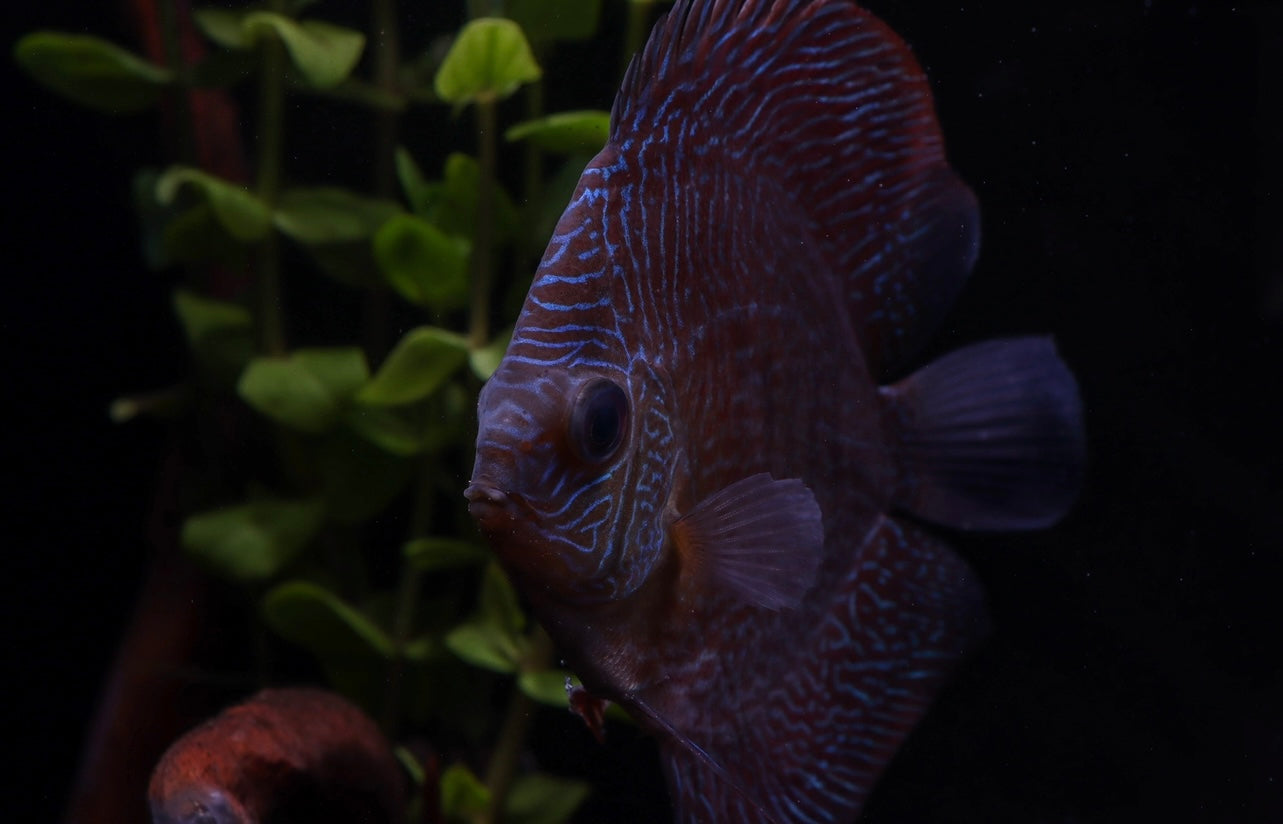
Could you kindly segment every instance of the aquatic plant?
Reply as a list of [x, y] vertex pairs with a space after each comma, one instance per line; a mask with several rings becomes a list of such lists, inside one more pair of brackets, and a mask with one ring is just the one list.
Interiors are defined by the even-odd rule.
[[[262, 627], [313, 655], [330, 686], [366, 710], [392, 738], [429, 728], [482, 758], [457, 758], [437, 772], [406, 747], [397, 752], [411, 775], [431, 783], [448, 820], [551, 822], [567, 819], [588, 792], [583, 782], [518, 769], [534, 701], [565, 707], [565, 673], [554, 667], [550, 646], [476, 536], [460, 494], [471, 466], [476, 394], [503, 353], [516, 303], [583, 163], [605, 140], [608, 115], [601, 111], [544, 112], [541, 64], [557, 56], [557, 44], [594, 37], [601, 17], [601, 0], [493, 0], [468, 3], [467, 23], [447, 37], [416, 31], [418, 51], [407, 61], [398, 52], [407, 17], [392, 0], [374, 0], [370, 34], [326, 20], [307, 0], [269, 0], [233, 10], [158, 3], [160, 53], [150, 58], [95, 36], [48, 31], [29, 34], [15, 46], [15, 59], [39, 82], [71, 101], [111, 114], [158, 110], [174, 125], [177, 164], [137, 171], [133, 181], [147, 262], [176, 278], [172, 306], [190, 347], [192, 375], [179, 386], [117, 401], [110, 412], [118, 422], [150, 416], [176, 420], [200, 446], [205, 471], [184, 478], [182, 548], [200, 566], [240, 586]], [[314, 136], [288, 130], [290, 102], [302, 95], [324, 101], [335, 129], [366, 127], [375, 135], [368, 161], [374, 182], [369, 190], [296, 182], [289, 162]], [[254, 101], [252, 181], [219, 159], [218, 113], [232, 111], [230, 94]], [[446, 124], [469, 117], [474, 125], [471, 153], [449, 152], [409, 131], [397, 142], [406, 113], [422, 110]], [[362, 306], [363, 334], [315, 341], [316, 295]], [[641, 43], [652, 3], [632, 0], [626, 49]], [[281, 675], [267, 644], [256, 665], [269, 681]], [[520, 170], [513, 187], [502, 178], [501, 160]], [[501, 101], [524, 96], [521, 118]]]

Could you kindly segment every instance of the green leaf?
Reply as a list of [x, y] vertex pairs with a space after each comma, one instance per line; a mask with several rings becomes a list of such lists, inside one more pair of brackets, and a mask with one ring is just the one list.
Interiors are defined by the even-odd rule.
[[317, 266], [321, 273], [339, 283], [359, 289], [370, 289], [381, 287], [384, 281], [373, 256], [372, 244], [368, 238], [363, 240], [328, 243], [303, 243], [302, 248]]
[[447, 819], [472, 819], [485, 813], [490, 803], [490, 792], [478, 778], [463, 764], [452, 764], [442, 775], [440, 781], [440, 795], [442, 812]]
[[[418, 211], [431, 223], [449, 234], [469, 239], [474, 235], [477, 195], [480, 182], [480, 167], [476, 158], [458, 152], [448, 155], [444, 169], [444, 180], [427, 184], [424, 190], [424, 206]], [[500, 243], [513, 235], [518, 224], [517, 211], [506, 191], [496, 185], [495, 211], [496, 243]]]
[[412, 209], [417, 213], [425, 213], [429, 203], [430, 195], [427, 182], [420, 168], [408, 150], [402, 146], [398, 146], [395, 156], [396, 172], [404, 194]]
[[401, 654], [405, 659], [415, 662], [433, 662], [443, 660], [448, 653], [448, 648], [445, 647], [441, 638], [435, 635], [425, 635], [409, 641], [402, 647]]
[[396, 345], [374, 377], [357, 395], [357, 400], [362, 403], [378, 406], [396, 405], [416, 401], [433, 393], [465, 362], [468, 351], [466, 339], [449, 331], [433, 327], [420, 327], [410, 331]]
[[461, 624], [447, 634], [445, 641], [449, 649], [461, 659], [472, 665], [507, 675], [516, 672], [522, 655], [522, 647], [510, 636], [494, 625], [480, 622]]
[[392, 201], [362, 196], [341, 188], [319, 187], [289, 189], [280, 195], [273, 218], [276, 227], [283, 233], [302, 243], [311, 244], [345, 242], [369, 238], [389, 219], [401, 212], [400, 206]]
[[488, 344], [484, 347], [473, 349], [469, 352], [469, 363], [474, 374], [482, 381], [488, 380], [497, 369], [508, 347], [513, 329], [509, 328], [500, 333]]
[[237, 392], [246, 402], [263, 414], [300, 431], [318, 433], [327, 430], [333, 423], [338, 413], [338, 405], [319, 380], [300, 364], [287, 359], [269, 358], [253, 359], [238, 382]]
[[490, 556], [486, 550], [473, 543], [457, 539], [426, 537], [412, 540], [403, 546], [403, 556], [421, 572], [428, 572], [480, 564], [486, 562]]
[[209, 202], [202, 198], [194, 202], [190, 197], [177, 198], [169, 204], [162, 204], [157, 197], [157, 187], [162, 175], [155, 169], [142, 169], [134, 176], [133, 191], [135, 206], [140, 220], [143, 245], [148, 264], [157, 269], [184, 263], [216, 264], [239, 270], [245, 266], [246, 248], [232, 236], [219, 220]]
[[263, 239], [271, 229], [271, 213], [267, 206], [244, 187], [221, 179], [195, 168], [180, 166], [174, 166], [161, 175], [156, 185], [156, 197], [161, 203], [168, 204], [173, 202], [179, 189], [186, 184], [196, 188], [213, 209], [216, 217], [232, 236], [241, 241], [251, 241]]
[[424, 784], [426, 779], [426, 772], [424, 766], [413, 752], [404, 745], [397, 745], [394, 751], [396, 757], [408, 775], [415, 789], [421, 788]]
[[278, 37], [284, 44], [294, 64], [307, 82], [316, 88], [331, 88], [347, 78], [361, 56], [365, 38], [360, 32], [318, 21], [296, 21], [287, 16], [253, 9], [235, 11], [212, 9], [196, 11], [196, 22], [209, 38], [229, 49], [248, 49], [270, 35]]
[[561, 154], [573, 154], [578, 153], [595, 154], [600, 151], [609, 137], [610, 112], [595, 110], [581, 110], [562, 112], [520, 123], [507, 130], [505, 137], [508, 141], [527, 140], [545, 151]]
[[194, 347], [199, 346], [200, 342], [214, 335], [231, 331], [248, 331], [253, 324], [248, 310], [238, 304], [210, 299], [185, 290], [177, 290], [174, 294], [174, 308], [190, 344]]
[[[163, 248], [161, 256], [166, 264], [177, 263], [219, 264], [233, 269], [241, 269], [244, 265], [246, 249], [223, 225], [208, 202], [202, 201], [179, 211], [164, 226], [161, 241]], [[154, 188], [148, 195], [154, 198]]]
[[140, 224], [141, 243], [144, 257], [148, 266], [153, 269], [159, 270], [174, 262], [168, 253], [164, 238], [167, 227], [174, 219], [179, 210], [159, 203], [155, 196], [155, 185], [160, 173], [153, 168], [142, 168], [135, 173], [131, 182], [131, 192], [133, 204]]
[[198, 364], [209, 373], [221, 387], [233, 384], [253, 355], [254, 347], [252, 322], [249, 312], [240, 305], [206, 298], [185, 290], [177, 290], [173, 298], [175, 311]]
[[[475, 217], [477, 194], [480, 183], [480, 165], [478, 160], [470, 155], [458, 152], [451, 152], [447, 157], [444, 166], [444, 190], [441, 198], [434, 203], [438, 211], [442, 209], [459, 212], [462, 216], [466, 216], [466, 223], [461, 224], [461, 228], [466, 228], [466, 234], [471, 235]], [[435, 221], [445, 229], [445, 224]]]
[[423, 434], [402, 413], [397, 410], [358, 404], [348, 409], [343, 418], [353, 431], [372, 444], [393, 455], [407, 457], [423, 452], [425, 445]]
[[424, 433], [425, 451], [434, 452], [469, 441], [475, 436], [475, 421], [476, 397], [457, 381], [447, 383], [427, 399], [424, 421]]
[[337, 400], [345, 400], [352, 397], [369, 380], [369, 371], [363, 350], [358, 347], [319, 347], [297, 349], [290, 357], [319, 380], [329, 394]]
[[515, 637], [525, 630], [526, 618], [522, 610], [515, 591], [508, 579], [498, 564], [492, 562], [487, 568], [482, 579], [478, 605], [478, 610], [481, 620], [493, 624]]
[[210, 8], [202, 8], [194, 12], [195, 21], [202, 32], [214, 42], [226, 48], [235, 49], [248, 49], [253, 43], [243, 25], [244, 19], [251, 10], [246, 9], [238, 10], [230, 10]]
[[304, 432], [319, 433], [331, 428], [343, 402], [351, 397], [366, 381], [368, 372], [363, 353], [357, 348], [299, 350], [285, 358], [259, 357], [250, 362], [237, 385], [238, 394], [255, 409], [281, 423]]
[[553, 40], [579, 41], [591, 38], [597, 31], [601, 9], [601, 0], [507, 0], [505, 7], [506, 16], [518, 23], [531, 41], [538, 43]]
[[526, 621], [515, 592], [497, 563], [491, 563], [483, 574], [479, 595], [477, 612], [468, 622], [457, 627], [446, 636], [446, 646], [459, 657], [475, 666], [506, 674], [518, 671], [529, 642], [522, 636]]
[[538, 773], [520, 776], [514, 782], [505, 803], [506, 814], [504, 820], [513, 824], [561, 824], [567, 820], [589, 795], [590, 787], [585, 782]]
[[294, 64], [310, 85], [320, 89], [335, 86], [349, 75], [359, 59], [363, 50], [365, 38], [360, 32], [318, 21], [297, 22], [287, 17], [269, 12], [258, 11], [246, 15], [241, 24], [248, 38], [254, 41], [270, 32], [282, 39]]
[[507, 97], [521, 85], [540, 79], [541, 71], [520, 27], [510, 20], [498, 18], [481, 18], [468, 23], [460, 32], [437, 73], [434, 84], [437, 94], [445, 101], [459, 105], [473, 102], [490, 101]]
[[536, 701], [553, 707], [566, 708], [569, 704], [566, 688], [567, 672], [560, 670], [547, 670], [538, 672], [524, 672], [519, 675], [518, 684], [523, 693]]
[[263, 500], [212, 510], [192, 516], [183, 525], [182, 546], [208, 567], [225, 576], [242, 581], [260, 581], [271, 577], [297, 556], [320, 528], [324, 515], [321, 503], [315, 500]]
[[358, 525], [382, 513], [405, 488], [415, 471], [415, 465], [401, 455], [386, 449], [346, 429], [339, 429], [324, 437], [315, 447], [316, 472], [320, 477], [327, 506], [327, 516], [340, 525]]
[[55, 92], [82, 105], [109, 113], [131, 112], [145, 109], [156, 103], [165, 87], [174, 81], [173, 73], [99, 37], [41, 30], [27, 35], [15, 45], [14, 58], [35, 80]]
[[263, 598], [263, 611], [266, 622], [280, 636], [311, 651], [321, 659], [375, 657], [391, 660], [395, 654], [395, 646], [388, 634], [361, 612], [324, 587], [308, 581], [289, 581], [274, 588]]
[[375, 258], [388, 283], [410, 302], [430, 308], [446, 310], [466, 305], [468, 297], [468, 267], [470, 244], [464, 239], [451, 236], [424, 220], [413, 215], [398, 215], [385, 223], [375, 236], [373, 245]]
[[189, 388], [185, 383], [176, 387], [150, 393], [117, 398], [109, 405], [108, 414], [113, 423], [124, 423], [140, 415], [145, 415], [164, 420], [176, 418], [189, 409], [193, 401]]

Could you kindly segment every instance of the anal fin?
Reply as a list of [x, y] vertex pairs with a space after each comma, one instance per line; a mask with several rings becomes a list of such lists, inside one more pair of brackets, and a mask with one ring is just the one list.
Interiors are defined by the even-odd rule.
[[[704, 708], [700, 730], [675, 729], [647, 707], [634, 705], [660, 729], [665, 772], [681, 824], [709, 822], [856, 822], [862, 805], [884, 769], [961, 660], [989, 631], [979, 579], [966, 563], [928, 528], [882, 515], [853, 549], [854, 562], [840, 579], [818, 623], [805, 629], [785, 623], [787, 645], [764, 660], [745, 659], [733, 678], [738, 690], [724, 690], [722, 700]], [[842, 527], [858, 522], [857, 515], [834, 515]]]

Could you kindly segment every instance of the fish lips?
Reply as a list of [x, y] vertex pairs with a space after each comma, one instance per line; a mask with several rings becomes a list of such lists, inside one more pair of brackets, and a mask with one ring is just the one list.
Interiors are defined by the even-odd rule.
[[483, 479], [473, 479], [463, 493], [467, 500], [469, 513], [483, 532], [492, 535], [511, 533], [520, 519], [525, 506], [519, 496], [506, 492], [490, 481]]
[[564, 560], [559, 557], [560, 545], [548, 539], [535, 508], [516, 492], [507, 491], [490, 481], [474, 479], [465, 490], [469, 512], [508, 573], [545, 593], [557, 589], [568, 580], [564, 575]]

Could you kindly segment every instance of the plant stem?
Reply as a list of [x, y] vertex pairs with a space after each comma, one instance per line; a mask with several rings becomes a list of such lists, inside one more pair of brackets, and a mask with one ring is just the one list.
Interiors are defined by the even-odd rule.
[[[402, 689], [406, 664], [404, 650], [410, 639], [417, 606], [421, 573], [412, 563], [403, 560], [398, 586], [392, 632], [394, 659], [389, 667], [383, 712], [383, 729], [390, 738], [395, 739], [401, 721]], [[428, 536], [432, 521], [435, 491], [433, 481], [438, 466], [430, 457], [421, 461], [416, 490], [416, 498], [409, 531], [409, 539]]]
[[[395, 0], [373, 0], [371, 21], [372, 81], [377, 91], [398, 94], [399, 32]], [[373, 160], [373, 193], [379, 197], [393, 197], [396, 184], [394, 158], [399, 133], [399, 112], [380, 108], [375, 117], [375, 132]], [[363, 336], [367, 355], [375, 362], [381, 361], [389, 349], [388, 336], [390, 308], [390, 292], [380, 280], [365, 292], [363, 312]]]
[[[374, 0], [372, 5], [371, 40], [373, 71], [372, 81], [377, 90], [391, 94], [398, 94], [397, 74], [399, 61], [399, 31], [395, 0]], [[373, 159], [374, 171], [374, 191], [378, 196], [392, 195], [395, 185], [394, 153], [397, 142], [399, 119], [397, 110], [379, 109], [376, 115], [375, 155]]]
[[[543, 151], [532, 141], [526, 141], [524, 161], [524, 210], [528, 216], [527, 225], [537, 225], [536, 217], [542, 205], [543, 193]], [[536, 262], [547, 238], [534, 237], [530, 231], [522, 231], [518, 233], [517, 253], [512, 256], [512, 283], [519, 283], [528, 275], [532, 260]], [[525, 120], [534, 120], [543, 116], [545, 103], [544, 81], [540, 79], [525, 88]], [[546, 55], [544, 48], [537, 48], [536, 58], [540, 65], [544, 64]]]
[[[262, 61], [259, 80], [259, 132], [256, 194], [270, 208], [274, 208], [280, 189], [284, 134], [284, 113], [286, 57], [283, 45], [277, 37], [265, 37], [262, 43]], [[270, 232], [258, 249], [258, 312], [261, 331], [261, 347], [268, 355], [283, 355], [286, 350], [281, 303], [279, 246], [275, 232]], [[283, 0], [271, 0], [268, 8], [278, 13], [284, 10]]]
[[[490, 793], [490, 804], [480, 824], [497, 824], [502, 820], [507, 796], [514, 779], [518, 762], [537, 706], [518, 686], [514, 684], [499, 737], [486, 774], [485, 784]], [[551, 662], [552, 650], [551, 640], [541, 627], [536, 626], [529, 636], [530, 646], [520, 670], [533, 672], [547, 669]]]
[[403, 562], [399, 579], [392, 635], [394, 657], [389, 667], [383, 712], [383, 730], [392, 741], [397, 737], [401, 721], [401, 707], [406, 661], [404, 652], [413, 627], [413, 619], [417, 608], [420, 574], [409, 562]]
[[492, 99], [484, 99], [477, 102], [476, 109], [480, 163], [480, 177], [478, 191], [472, 254], [473, 269], [469, 341], [472, 348], [480, 348], [489, 342], [490, 293], [492, 286], [492, 252], [495, 212], [495, 176], [497, 161], [496, 131], [497, 127], [496, 102]]
[[[543, 163], [543, 153], [533, 140], [527, 140], [525, 150], [525, 196], [527, 208], [533, 210], [542, 197]], [[534, 120], [543, 116], [545, 99], [544, 82], [540, 79], [527, 86], [525, 96], [526, 109], [525, 116], [526, 120]], [[545, 57], [541, 50], [538, 59], [542, 65]]]
[[179, 84], [172, 94], [178, 158], [184, 163], [192, 163], [195, 158], [194, 140], [190, 101], [192, 90], [190, 83], [190, 72], [185, 62], [180, 43], [179, 28], [175, 4], [161, 1], [156, 7], [160, 25], [165, 64], [179, 79]]

